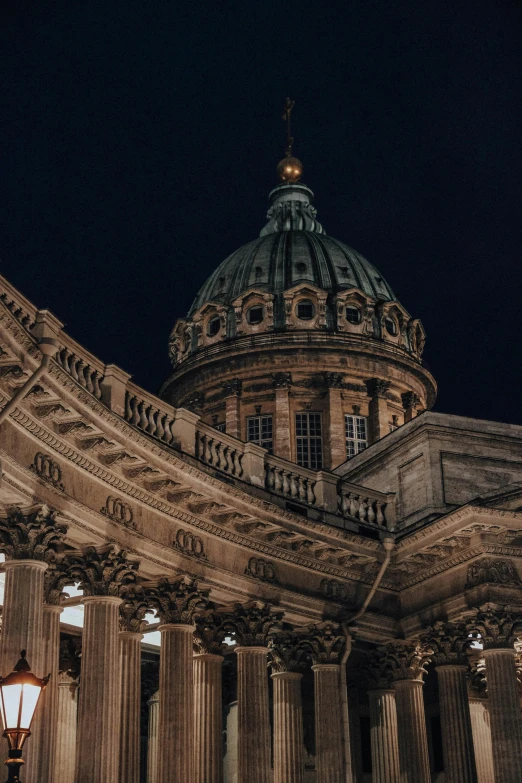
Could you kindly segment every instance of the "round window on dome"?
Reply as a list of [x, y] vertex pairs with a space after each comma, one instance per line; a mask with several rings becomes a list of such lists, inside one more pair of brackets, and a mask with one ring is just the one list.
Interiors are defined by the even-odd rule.
[[388, 316], [385, 320], [385, 327], [388, 334], [392, 336], [396, 336], [398, 332], [397, 322], [392, 318]]
[[304, 299], [299, 301], [296, 308], [296, 313], [297, 317], [301, 320], [310, 320], [314, 318], [315, 312], [315, 307], [312, 301], [308, 299]]
[[254, 305], [247, 310], [247, 322], [252, 325], [261, 323], [264, 318], [264, 309], [262, 305]]
[[217, 316], [210, 319], [207, 326], [207, 332], [208, 336], [212, 337], [217, 335], [220, 330], [220, 318]]
[[354, 324], [359, 324], [361, 321], [361, 312], [359, 308], [354, 306], [347, 306], [345, 311], [346, 319], [349, 323]]

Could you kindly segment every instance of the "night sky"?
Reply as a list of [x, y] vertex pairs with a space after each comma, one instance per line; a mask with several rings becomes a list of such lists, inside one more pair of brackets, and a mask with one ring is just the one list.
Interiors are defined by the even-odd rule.
[[218, 264], [240, 245], [256, 237], [264, 224], [269, 190], [276, 184], [275, 167], [284, 152], [282, 109], [287, 94], [294, 98], [294, 152], [305, 162], [305, 181], [315, 192], [318, 217], [329, 234], [353, 246], [377, 266], [411, 314], [422, 319], [429, 337], [424, 356], [441, 387], [436, 410], [521, 424], [521, 271], [522, 3], [513, 1], [421, 0], [319, 2], [175, 2], [171, 0], [32, 0], [7, 1], [0, 15], [0, 271], [37, 306], [51, 308], [72, 336], [103, 361], [117, 363], [146, 388], [155, 392], [168, 374], [167, 339], [175, 318], [185, 315], [199, 287]]

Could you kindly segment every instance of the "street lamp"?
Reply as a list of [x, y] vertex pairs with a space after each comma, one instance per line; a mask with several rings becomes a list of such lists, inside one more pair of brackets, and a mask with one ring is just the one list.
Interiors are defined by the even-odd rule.
[[0, 709], [4, 730], [3, 736], [7, 738], [9, 747], [9, 757], [5, 763], [8, 767], [9, 773], [7, 783], [20, 783], [19, 774], [24, 762], [22, 758], [22, 748], [26, 739], [30, 734], [30, 727], [41, 693], [48, 683], [50, 676], [40, 679], [31, 673], [30, 667], [25, 657], [26, 651], [22, 650], [20, 659], [10, 674], [5, 677], [0, 677]]

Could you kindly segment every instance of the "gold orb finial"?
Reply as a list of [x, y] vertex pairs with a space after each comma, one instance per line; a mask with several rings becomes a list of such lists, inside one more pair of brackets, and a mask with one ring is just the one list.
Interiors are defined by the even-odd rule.
[[298, 158], [291, 156], [287, 156], [280, 161], [277, 167], [277, 173], [281, 181], [286, 182], [297, 182], [301, 179], [303, 171], [303, 164]]

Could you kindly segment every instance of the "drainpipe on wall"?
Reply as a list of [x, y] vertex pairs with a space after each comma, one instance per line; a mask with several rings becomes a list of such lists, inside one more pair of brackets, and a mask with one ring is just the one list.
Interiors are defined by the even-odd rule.
[[352, 639], [348, 626], [363, 615], [366, 611], [380, 584], [390, 562], [395, 543], [394, 538], [390, 536], [384, 538], [383, 545], [385, 552], [385, 557], [372, 586], [361, 607], [356, 613], [341, 624], [345, 640], [345, 650], [341, 662], [340, 672], [341, 686], [341, 705], [343, 728], [345, 783], [353, 783], [352, 765], [349, 720], [347, 686], [347, 676], [346, 671], [348, 659], [352, 648]]

